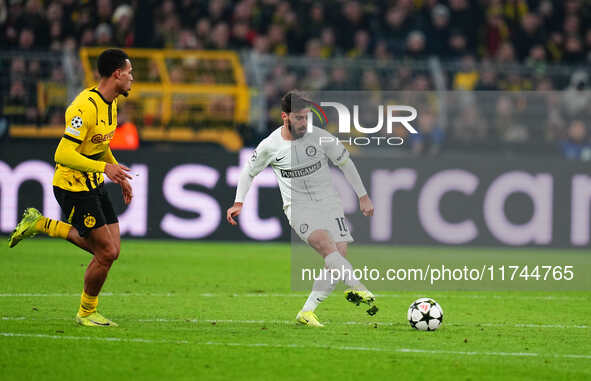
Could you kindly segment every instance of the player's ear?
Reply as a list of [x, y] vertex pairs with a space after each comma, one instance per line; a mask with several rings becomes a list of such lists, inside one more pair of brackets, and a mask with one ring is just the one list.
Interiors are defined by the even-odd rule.
[[288, 114], [282, 111], [281, 113], [281, 117], [283, 121], [286, 121], [288, 118]]

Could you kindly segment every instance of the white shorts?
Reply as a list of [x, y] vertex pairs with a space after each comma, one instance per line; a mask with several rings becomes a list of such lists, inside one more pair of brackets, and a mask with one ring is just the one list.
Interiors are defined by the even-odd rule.
[[344, 215], [343, 207], [338, 203], [318, 204], [308, 204], [297, 206], [289, 205], [284, 211], [289, 221], [290, 225], [296, 233], [304, 242], [308, 243], [308, 239], [312, 232], [316, 230], [325, 230], [329, 232], [334, 242], [354, 242]]

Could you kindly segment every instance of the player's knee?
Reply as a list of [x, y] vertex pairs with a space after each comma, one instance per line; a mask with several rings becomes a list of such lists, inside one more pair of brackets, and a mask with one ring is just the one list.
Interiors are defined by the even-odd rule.
[[315, 250], [324, 255], [330, 254], [336, 250], [335, 244], [329, 235], [325, 232], [318, 231], [311, 234], [308, 240], [309, 243]]
[[96, 259], [103, 265], [109, 266], [118, 258], [119, 254], [119, 248], [115, 244], [109, 243], [110, 244], [105, 244], [100, 247], [95, 254]]
[[120, 243], [116, 243], [115, 246], [115, 253], [114, 260], [117, 260], [119, 256], [120, 252]]

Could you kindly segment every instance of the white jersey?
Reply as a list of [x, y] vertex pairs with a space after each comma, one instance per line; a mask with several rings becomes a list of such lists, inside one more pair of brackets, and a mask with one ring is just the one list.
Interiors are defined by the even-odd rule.
[[[325, 130], [315, 127], [312, 132], [308, 132], [302, 137], [293, 141], [285, 140], [281, 135], [282, 126], [275, 130], [257, 146], [248, 163], [249, 176], [254, 177], [270, 164], [277, 178], [282, 197], [284, 209], [294, 203], [294, 205], [336, 202], [340, 204], [340, 198], [333, 185], [330, 170], [328, 164], [328, 158], [337, 166], [343, 165], [349, 158], [349, 152], [335, 137]], [[320, 140], [321, 136], [323, 138], [322, 145]]]

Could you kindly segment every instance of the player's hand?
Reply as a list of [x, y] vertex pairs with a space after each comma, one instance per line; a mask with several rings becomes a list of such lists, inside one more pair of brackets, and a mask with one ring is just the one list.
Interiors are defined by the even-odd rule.
[[359, 201], [360, 209], [364, 216], [373, 216], [374, 212], [374, 207], [372, 202], [368, 196], [367, 194], [363, 196], [359, 199]]
[[128, 179], [132, 179], [131, 175], [126, 172], [130, 172], [130, 168], [120, 164], [107, 163], [105, 167], [105, 171], [104, 172], [111, 181], [115, 183], [120, 184]]
[[235, 217], [239, 215], [241, 211], [243, 204], [244, 203], [239, 202], [235, 202], [234, 205], [227, 210], [227, 220], [231, 225], [236, 226], [237, 224], [233, 217]]
[[120, 183], [125, 204], [129, 204], [132, 200], [133, 196], [133, 193], [132, 188], [130, 184], [127, 180], [125, 180]]

